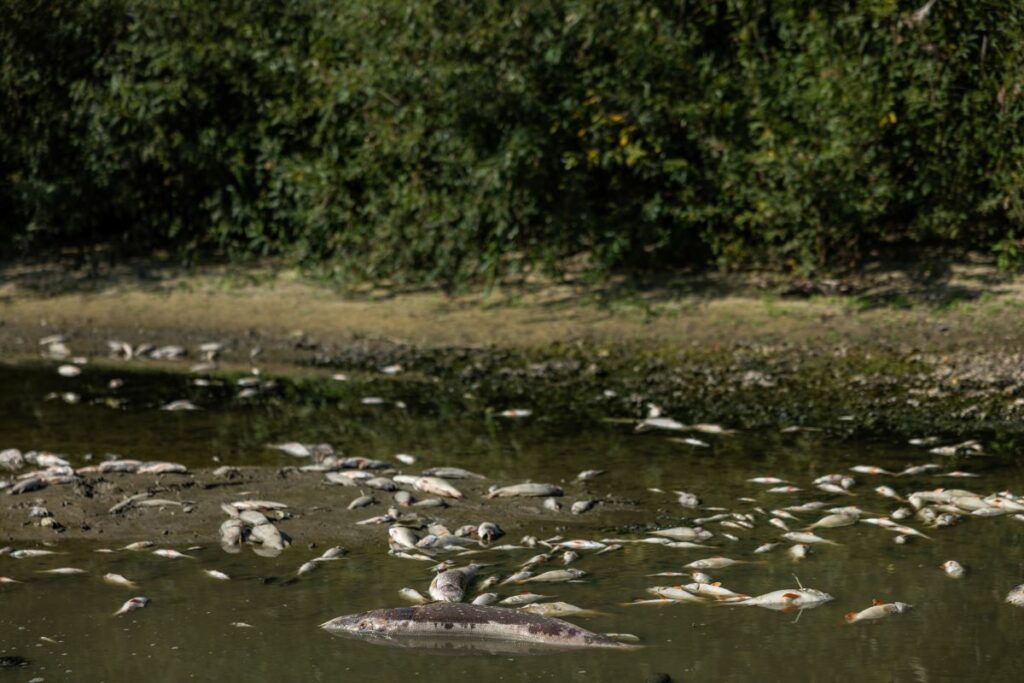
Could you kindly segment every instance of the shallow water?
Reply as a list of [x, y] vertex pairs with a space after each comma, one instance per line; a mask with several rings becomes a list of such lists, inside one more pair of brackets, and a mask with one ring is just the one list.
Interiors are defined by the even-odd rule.
[[[31, 660], [29, 667], [0, 672], [2, 680], [294, 680], [535, 681], [641, 681], [650, 672], [664, 672], [684, 681], [1019, 681], [1024, 611], [1002, 602], [1010, 588], [1024, 581], [1024, 524], [1009, 517], [966, 520], [957, 527], [927, 531], [935, 540], [896, 545], [887, 531], [864, 525], [819, 532], [843, 545], [817, 548], [814, 556], [796, 565], [781, 550], [752, 556], [753, 548], [780, 533], [764, 523], [752, 531], [730, 530], [742, 540], [712, 539], [713, 552], [633, 544], [607, 555], [585, 554], [574, 566], [589, 572], [586, 583], [523, 586], [607, 614], [569, 620], [594, 631], [634, 633], [646, 647], [634, 652], [570, 652], [536, 656], [442, 653], [396, 648], [332, 637], [316, 626], [338, 615], [403, 604], [396, 591], [406, 585], [426, 592], [430, 565], [386, 556], [383, 526], [379, 547], [347, 544], [345, 522], [329, 538], [301, 539], [277, 558], [224, 553], [216, 543], [216, 528], [198, 541], [193, 560], [168, 560], [146, 553], [96, 554], [104, 542], [55, 541], [63, 555], [20, 560], [0, 556], [0, 574], [26, 581], [21, 585], [0, 585], [0, 656], [18, 655]], [[670, 434], [632, 434], [627, 424], [568, 424], [541, 416], [514, 422], [456, 410], [418, 398], [406, 407], [361, 405], [362, 395], [403, 399], [401, 381], [354, 382], [304, 394], [286, 383], [254, 399], [238, 400], [232, 387], [196, 388], [182, 375], [90, 368], [79, 378], [63, 379], [49, 367], [0, 367], [0, 446], [65, 452], [79, 466], [87, 453], [173, 460], [196, 468], [228, 464], [280, 466], [303, 463], [264, 447], [266, 443], [286, 440], [331, 442], [350, 454], [389, 459], [395, 452], [415, 452], [423, 466], [457, 464], [504, 484], [530, 479], [566, 483], [566, 504], [581, 497], [610, 497], [620, 508], [638, 506], [647, 522], [673, 527], [696, 515], [646, 488], [693, 490], [708, 505], [746, 511], [758, 504], [770, 508], [821, 499], [882, 514], [897, 507], [871, 491], [881, 483], [905, 492], [943, 485], [980, 492], [1024, 491], [1024, 475], [1014, 463], [998, 458], [946, 459], [897, 443], [833, 443], [824, 434], [744, 434], [703, 437], [713, 448], [695, 449], [669, 440]], [[836, 601], [798, 615], [751, 608], [684, 605], [623, 607], [621, 603], [644, 596], [648, 586], [680, 583], [682, 579], [646, 577], [713, 554], [759, 562], [708, 572], [734, 590], [755, 594], [802, 584], [832, 593]], [[925, 461], [980, 473], [980, 479], [857, 476], [856, 498], [829, 497], [809, 487], [812, 478], [865, 463], [895, 469]], [[615, 511], [599, 509], [573, 520], [576, 537], [633, 536]], [[876, 623], [845, 625], [843, 613], [866, 608], [875, 597], [912, 603], [914, 611]], [[295, 567], [320, 553], [305, 546], [350, 546], [351, 554], [293, 582]], [[6, 546], [31, 547], [16, 536], [25, 512], [9, 509], [15, 497], [1, 496]], [[560, 532], [555, 524], [530, 522], [529, 502], [506, 541], [514, 543], [523, 532], [546, 538]], [[790, 479], [806, 490], [797, 494], [770, 494], [745, 479], [765, 474]], [[539, 550], [481, 556], [503, 572]], [[110, 614], [135, 593], [153, 600], [147, 608], [116, 619]], [[186, 397], [205, 407], [200, 412], [170, 413], [157, 410], [160, 404]], [[109, 586], [98, 579], [111, 571], [140, 582], [138, 591]], [[954, 558], [969, 568], [966, 579], [948, 579], [938, 565]], [[584, 486], [570, 483], [575, 473], [593, 467], [609, 473]], [[61, 566], [81, 567], [86, 576], [46, 576], [36, 571]], [[71, 389], [84, 398], [73, 406], [44, 396]], [[201, 573], [202, 567], [225, 570], [234, 580], [221, 583]], [[126, 387], [113, 393], [105, 388], [111, 376], [124, 377]], [[474, 499], [462, 505], [479, 505], [484, 519], [488, 502]], [[117, 409], [105, 400], [115, 396], [127, 401]]]

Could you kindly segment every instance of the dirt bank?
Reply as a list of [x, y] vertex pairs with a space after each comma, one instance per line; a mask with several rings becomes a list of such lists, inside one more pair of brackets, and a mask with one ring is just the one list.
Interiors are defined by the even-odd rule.
[[579, 283], [523, 283], [502, 290], [458, 295], [368, 288], [342, 291], [287, 271], [209, 269], [187, 272], [147, 265], [123, 266], [96, 274], [62, 270], [54, 266], [8, 266], [0, 272], [0, 354], [9, 359], [40, 357], [39, 338], [58, 333], [65, 335], [73, 352], [93, 356], [107, 354], [107, 339], [186, 346], [195, 361], [200, 342], [223, 342], [221, 361], [241, 368], [253, 363], [282, 375], [359, 371], [377, 374], [384, 366], [401, 364], [409, 392], [469, 409], [525, 403], [569, 415], [640, 416], [651, 402], [686, 421], [721, 421], [749, 429], [811, 424], [844, 434], [1020, 432], [1024, 423], [1024, 279], [1007, 279], [982, 261], [919, 269], [870, 267], [855, 279], [814, 281], [782, 280], [764, 275], [667, 277], [643, 286], [614, 281], [597, 287]]

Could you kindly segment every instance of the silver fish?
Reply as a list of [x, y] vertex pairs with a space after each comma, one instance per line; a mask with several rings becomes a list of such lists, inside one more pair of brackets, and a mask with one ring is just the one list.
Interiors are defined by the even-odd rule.
[[952, 578], [962, 578], [965, 574], [965, 569], [961, 564], [954, 560], [948, 560], [941, 565], [941, 567], [946, 574]]
[[859, 612], [850, 612], [845, 615], [845, 619], [847, 623], [855, 623], [860, 621], [875, 620], [898, 614], [902, 614], [912, 609], [912, 605], [900, 602], [886, 603], [880, 600], [875, 599], [872, 606]]
[[215, 579], [220, 580], [230, 580], [230, 576], [223, 572], [216, 570], [204, 569], [203, 572], [208, 576]]
[[542, 582], [552, 583], [574, 581], [586, 576], [587, 572], [578, 569], [568, 568], [570, 569], [551, 570], [519, 581], [519, 583]]
[[125, 602], [119, 610], [113, 614], [117, 616], [143, 608], [149, 604], [149, 598], [139, 596], [141, 597], [134, 597]]
[[415, 479], [414, 487], [418, 490], [422, 492], [444, 497], [459, 499], [465, 498], [463, 493], [442, 478], [426, 476]]
[[831, 595], [819, 590], [800, 587], [795, 589], [784, 589], [736, 601], [728, 602], [728, 605], [754, 606], [783, 611], [813, 608], [835, 599]]
[[435, 477], [446, 479], [487, 479], [483, 475], [476, 473], [457, 467], [434, 467], [423, 471], [422, 476]]
[[552, 484], [536, 483], [524, 483], [498, 488], [492, 488], [487, 494], [486, 498], [505, 497], [539, 497], [562, 496], [563, 492], [561, 488]]
[[136, 583], [119, 574], [113, 573], [108, 573], [103, 576], [103, 580], [108, 583], [115, 585], [130, 588], [138, 587]]

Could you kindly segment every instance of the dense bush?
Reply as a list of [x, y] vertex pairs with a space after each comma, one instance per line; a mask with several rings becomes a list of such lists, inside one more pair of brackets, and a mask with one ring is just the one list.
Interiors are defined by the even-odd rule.
[[938, 0], [926, 8], [897, 0], [675, 0], [601, 0], [537, 3], [429, 0], [221, 2], [214, 5], [194, 0], [0, 0], [0, 174], [0, 235], [9, 251], [103, 242], [122, 252], [162, 247], [184, 255], [214, 251], [243, 256], [272, 254], [337, 266], [370, 278], [452, 282], [543, 265], [554, 270], [579, 253], [599, 267], [766, 264], [797, 269], [848, 264], [879, 244], [945, 244], [991, 248], [1013, 257], [1024, 234], [1024, 3]]

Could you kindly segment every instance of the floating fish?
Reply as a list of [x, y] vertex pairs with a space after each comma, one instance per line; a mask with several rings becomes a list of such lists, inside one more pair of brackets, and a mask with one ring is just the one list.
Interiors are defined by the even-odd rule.
[[138, 587], [136, 583], [119, 574], [113, 573], [108, 573], [103, 576], [103, 580], [108, 583], [115, 585], [130, 588]]
[[524, 611], [493, 606], [480, 606], [461, 604], [438, 603], [422, 606], [378, 610], [337, 618], [321, 625], [331, 633], [380, 638], [388, 645], [412, 644], [429, 647], [431, 639], [437, 639], [446, 648], [453, 642], [485, 640], [483, 647], [495, 647], [504, 643], [520, 651], [531, 646], [554, 648], [589, 648], [630, 649], [635, 647], [586, 630], [555, 618], [539, 616]]
[[954, 560], [949, 560], [940, 565], [946, 575], [952, 578], [961, 578], [965, 575], [966, 571], [964, 567], [961, 564]]
[[524, 483], [498, 488], [492, 488], [487, 494], [486, 498], [505, 497], [539, 497], [562, 496], [563, 492], [561, 488], [552, 484], [538, 483]]
[[220, 580], [230, 580], [230, 576], [227, 574], [218, 570], [204, 569], [203, 572], [208, 576], [215, 579]]
[[912, 605], [900, 602], [889, 603], [885, 603], [879, 599], [875, 599], [872, 606], [859, 612], [850, 612], [845, 615], [845, 619], [847, 623], [855, 623], [862, 621], [882, 619], [895, 614], [903, 614], [912, 609]]
[[729, 605], [752, 606], [781, 611], [788, 611], [814, 608], [833, 600], [833, 596], [820, 590], [800, 587], [795, 589], [783, 589], [744, 599], [723, 603]]
[[129, 612], [141, 609], [148, 605], [149, 599], [145, 597], [134, 597], [125, 602], [119, 610], [113, 614], [115, 617]]

